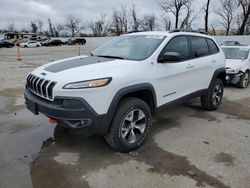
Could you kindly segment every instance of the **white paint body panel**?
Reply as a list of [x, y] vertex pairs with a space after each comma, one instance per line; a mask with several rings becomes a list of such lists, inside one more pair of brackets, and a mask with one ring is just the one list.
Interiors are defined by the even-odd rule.
[[[204, 35], [193, 33], [184, 33], [152, 32], [146, 32], [144, 33], [136, 33], [132, 35], [148, 34], [149, 35], [163, 35], [167, 37], [154, 53], [148, 59], [141, 61], [117, 60], [87, 65], [69, 69], [55, 73], [49, 72], [44, 69], [50, 65], [65, 61], [87, 57], [85, 56], [75, 57], [53, 62], [42, 66], [33, 71], [32, 74], [40, 76], [43, 71], [47, 74], [45, 78], [57, 82], [57, 83], [53, 90], [54, 96], [80, 97], [85, 99], [98, 114], [106, 114], [115, 95], [120, 89], [137, 84], [148, 83], [154, 87], [156, 95], [157, 107], [161, 106], [167, 103], [196, 91], [208, 88], [210, 82], [216, 69], [225, 67], [225, 61], [223, 52], [221, 51], [217, 54], [178, 63], [168, 63], [162, 64], [156, 62], [159, 55], [164, 47], [172, 37], [180, 35], [204, 36]], [[94, 79], [103, 78], [106, 77], [112, 77], [112, 80], [110, 84], [104, 87], [88, 89], [61, 89], [68, 83]], [[164, 98], [164, 96], [174, 92], [176, 93]], [[194, 66], [191, 68], [186, 67], [190, 64]], [[204, 37], [211, 38], [208, 35]]]

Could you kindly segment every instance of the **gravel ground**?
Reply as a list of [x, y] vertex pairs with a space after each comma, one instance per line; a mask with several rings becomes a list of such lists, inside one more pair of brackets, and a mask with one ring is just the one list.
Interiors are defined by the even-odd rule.
[[[27, 73], [42, 64], [63, 58], [77, 55], [77, 46], [64, 46], [62, 47], [45, 47], [29, 49], [21, 49], [21, 61], [17, 61], [17, 48], [7, 49], [0, 49], [0, 182], [0, 188], [13, 188], [18, 187], [25, 188], [34, 187], [53, 188], [62, 187], [68, 188], [91, 187], [97, 188], [126, 187], [178, 187], [190, 188], [195, 187], [212, 187], [221, 188], [225, 187], [244, 188], [250, 188], [250, 89], [240, 89], [228, 86], [225, 91], [224, 101], [220, 109], [214, 112], [207, 112], [202, 109], [198, 100], [194, 100], [164, 112], [154, 122], [147, 140], [143, 147], [131, 154], [122, 154], [115, 152], [108, 147], [103, 138], [97, 137], [86, 137], [75, 131], [66, 132], [58, 127], [49, 124], [47, 118], [41, 115], [35, 116], [24, 108], [23, 90]], [[88, 54], [95, 46], [81, 46], [81, 54]]]

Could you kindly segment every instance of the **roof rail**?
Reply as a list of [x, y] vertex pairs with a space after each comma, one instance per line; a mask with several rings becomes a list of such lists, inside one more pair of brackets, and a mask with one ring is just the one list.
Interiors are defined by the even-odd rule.
[[182, 32], [190, 32], [204, 34], [208, 35], [208, 33], [204, 31], [195, 30], [189, 29], [175, 29], [170, 31], [169, 32], [169, 33]]
[[127, 34], [135, 33], [142, 32], [146, 32], [143, 30], [136, 30], [138, 31], [134, 30], [132, 31], [127, 32]]

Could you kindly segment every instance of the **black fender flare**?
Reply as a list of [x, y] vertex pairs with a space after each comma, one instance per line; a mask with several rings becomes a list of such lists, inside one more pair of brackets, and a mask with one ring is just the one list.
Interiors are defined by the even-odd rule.
[[223, 76], [222, 81], [225, 82], [226, 76], [226, 68], [222, 67], [224, 68], [220, 68], [216, 69], [210, 82], [209, 87], [210, 87], [217, 77], [221, 77], [220, 76], [218, 76], [222, 74]]
[[109, 107], [105, 120], [105, 126], [106, 132], [107, 132], [113, 119], [113, 117], [122, 98], [127, 95], [131, 93], [144, 90], [148, 90], [151, 92], [153, 99], [153, 108], [155, 109], [151, 109], [153, 114], [155, 114], [156, 113], [157, 105], [156, 93], [154, 88], [152, 84], [148, 83], [142, 83], [140, 84], [132, 85], [121, 89], [116, 93]]

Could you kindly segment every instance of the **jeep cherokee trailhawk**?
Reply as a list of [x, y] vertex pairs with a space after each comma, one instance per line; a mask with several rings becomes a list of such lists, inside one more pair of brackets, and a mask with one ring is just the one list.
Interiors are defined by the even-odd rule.
[[151, 123], [151, 118], [156, 116], [158, 111], [174, 104], [179, 104], [196, 97], [201, 97], [201, 103], [206, 110], [216, 110], [220, 105], [223, 94], [223, 83], [226, 74], [225, 67], [225, 55], [213, 38], [207, 35], [192, 31], [186, 32], [177, 30], [170, 32], [141, 32], [124, 35], [113, 39], [95, 50], [88, 56], [80, 56], [53, 62], [42, 66], [31, 72], [27, 77], [25, 96], [27, 108], [35, 114], [42, 113], [62, 126], [67, 128], [83, 130], [86, 134], [103, 135], [111, 147], [120, 152], [128, 152], [141, 146], [149, 130]]

